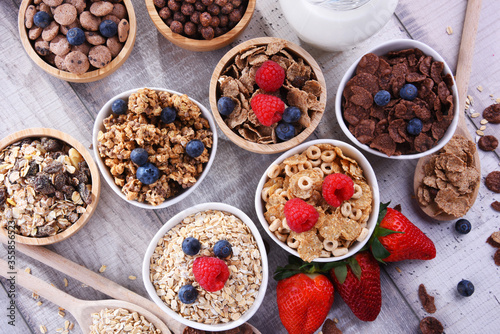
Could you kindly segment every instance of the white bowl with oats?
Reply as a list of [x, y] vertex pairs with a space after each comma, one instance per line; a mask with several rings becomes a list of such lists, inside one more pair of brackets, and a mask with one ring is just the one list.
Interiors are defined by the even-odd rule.
[[[264, 244], [256, 226], [246, 214], [233, 206], [221, 203], [202, 203], [189, 208], [175, 215], [156, 233], [148, 247], [144, 257], [142, 273], [146, 289], [152, 300], [171, 317], [187, 326], [201, 330], [214, 331], [227, 330], [238, 327], [250, 319], [260, 306], [264, 298], [268, 280], [268, 263]], [[218, 240], [226, 240], [233, 246], [231, 255], [220, 260], [226, 264], [230, 275], [220, 290], [212, 292], [206, 290], [197, 282], [193, 273], [193, 263], [201, 258], [215, 258], [214, 245]], [[180, 288], [189, 285], [193, 286], [198, 294], [193, 303], [181, 303], [178, 293]], [[197, 238], [202, 248], [192, 256], [183, 253], [182, 242], [189, 237]]]
[[[273, 240], [286, 251], [308, 262], [332, 262], [341, 260], [351, 256], [357, 252], [367, 243], [375, 228], [378, 216], [380, 200], [377, 179], [369, 161], [355, 148], [347, 143], [330, 139], [320, 139], [304, 143], [284, 153], [271, 164], [264, 173], [257, 187], [255, 198], [256, 213], [264, 229]], [[300, 198], [313, 207], [318, 213], [318, 220], [310, 230], [299, 233], [291, 230], [287, 223], [284, 211], [285, 204], [293, 198]], [[353, 182], [353, 196], [345, 200], [336, 208], [327, 203], [322, 194], [322, 186], [325, 176], [336, 173], [347, 175]]]
[[[113, 97], [101, 108], [95, 120], [93, 132], [93, 146], [97, 164], [104, 178], [113, 191], [128, 203], [146, 209], [161, 209], [177, 203], [191, 194], [206, 176], [213, 162], [217, 148], [217, 135], [215, 122], [210, 112], [196, 100], [175, 91], [161, 88], [141, 88], [127, 91]], [[152, 164], [159, 172], [159, 178], [149, 184], [142, 183], [137, 176], [138, 164], [134, 163], [130, 157], [133, 149], [144, 149], [147, 153], [147, 164]], [[186, 153], [186, 145], [193, 140], [202, 141], [204, 151], [198, 156], [193, 158]], [[175, 121], [163, 122], [161, 114], [166, 107], [171, 107], [176, 110]], [[121, 99], [125, 105], [125, 114], [121, 115], [112, 112], [113, 103]]]

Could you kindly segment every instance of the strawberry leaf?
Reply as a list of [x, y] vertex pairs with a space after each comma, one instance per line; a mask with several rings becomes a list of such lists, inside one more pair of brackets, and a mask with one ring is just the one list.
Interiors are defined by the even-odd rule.
[[356, 257], [352, 257], [351, 259], [350, 257], [349, 265], [352, 271], [356, 277], [360, 280], [361, 280], [361, 276], [362, 272], [361, 268], [358, 262], [355, 258]]
[[345, 282], [348, 272], [347, 267], [344, 263], [344, 265], [335, 267], [334, 269], [335, 275], [340, 284], [342, 284]]
[[379, 240], [378, 238], [374, 238], [371, 242], [371, 249], [372, 253], [376, 260], [380, 262], [385, 264], [384, 259], [391, 255], [391, 254], [382, 244]]
[[385, 216], [387, 212], [387, 207], [389, 206], [390, 202], [390, 201], [386, 203], [380, 203], [379, 209], [379, 213], [377, 222], [377, 226], [379, 225], [382, 220]]

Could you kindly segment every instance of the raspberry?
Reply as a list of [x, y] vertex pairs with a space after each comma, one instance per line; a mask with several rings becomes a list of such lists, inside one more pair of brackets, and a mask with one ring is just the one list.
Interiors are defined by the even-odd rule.
[[279, 89], [283, 84], [285, 77], [285, 72], [283, 68], [278, 64], [272, 60], [268, 60], [262, 64], [260, 68], [256, 71], [255, 80], [258, 86], [262, 89], [267, 92], [273, 92]]
[[259, 121], [262, 125], [266, 126], [270, 126], [275, 123], [281, 120], [283, 113], [285, 109], [285, 105], [283, 101], [277, 97], [271, 95], [261, 94], [256, 94], [251, 100], [251, 107]]
[[229, 277], [229, 271], [227, 266], [225, 262], [217, 258], [213, 257], [199, 257], [194, 260], [193, 265], [193, 272], [195, 279], [203, 289], [210, 292], [214, 292], [222, 289], [225, 283]]
[[284, 207], [284, 211], [288, 226], [290, 227], [290, 229], [298, 233], [304, 232], [310, 230], [316, 223], [318, 219], [319, 215], [315, 208], [299, 198], [294, 198], [288, 201], [287, 201]]
[[344, 174], [338, 173], [334, 173], [329, 175], [324, 179], [322, 187], [322, 194], [327, 203], [334, 207], [339, 207], [343, 201], [350, 199], [354, 193], [354, 184], [351, 178]]

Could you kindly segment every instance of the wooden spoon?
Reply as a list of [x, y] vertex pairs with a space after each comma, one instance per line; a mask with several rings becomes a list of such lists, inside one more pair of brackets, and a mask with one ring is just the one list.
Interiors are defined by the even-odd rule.
[[[473, 142], [474, 141], [466, 125], [464, 110], [467, 91], [471, 70], [475, 40], [477, 32], [482, 0], [469, 0], [467, 6], [457, 64], [456, 81], [459, 97], [459, 120], [455, 135], [460, 135]], [[435, 219], [445, 221], [460, 218], [449, 214], [443, 213], [435, 214], [440, 211], [435, 203], [431, 202], [428, 206], [423, 206], [419, 203], [422, 210], [429, 216]], [[431, 159], [432, 155], [419, 159], [417, 164], [414, 176], [414, 191], [415, 195], [425, 176], [424, 169], [425, 164]], [[480, 186], [480, 182], [478, 182], [472, 194], [471, 200], [473, 205], [477, 197]], [[478, 171], [480, 171], [480, 162], [477, 150], [474, 154], [474, 164]]]
[[60, 290], [40, 279], [23, 271], [19, 271], [14, 274], [9, 269], [8, 263], [0, 258], [0, 275], [8, 279], [15, 275], [15, 283], [34, 292], [70, 312], [75, 318], [83, 331], [86, 332], [92, 323], [92, 313], [97, 313], [106, 308], [111, 309], [123, 308], [132, 312], [136, 312], [142, 315], [158, 329], [165, 334], [171, 333], [165, 324], [153, 314], [147, 310], [141, 307], [131, 303], [119, 300], [108, 300], [90, 301], [78, 299]]

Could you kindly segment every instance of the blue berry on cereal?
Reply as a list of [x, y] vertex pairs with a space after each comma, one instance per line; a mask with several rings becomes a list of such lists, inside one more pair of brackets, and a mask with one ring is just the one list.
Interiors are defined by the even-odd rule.
[[116, 99], [112, 104], [111, 108], [113, 113], [120, 115], [125, 114], [127, 111], [127, 103], [125, 100], [121, 99]]
[[84, 31], [80, 28], [76, 27], [72, 28], [67, 32], [66, 37], [69, 43], [70, 44], [75, 46], [83, 44], [86, 40]]
[[159, 176], [159, 172], [158, 168], [154, 165], [150, 163], [147, 163], [137, 168], [136, 177], [140, 182], [147, 185], [152, 184], [158, 180]]
[[99, 30], [102, 36], [108, 38], [112, 37], [117, 34], [118, 29], [118, 25], [114, 22], [111, 20], [105, 20], [101, 22], [99, 26]]
[[202, 154], [205, 148], [203, 142], [197, 139], [193, 140], [191, 140], [186, 146], [186, 154], [192, 158], [196, 158]]
[[46, 12], [42, 11], [40, 11], [35, 14], [33, 19], [35, 25], [41, 28], [45, 28], [49, 25], [52, 20], [51, 16]]

